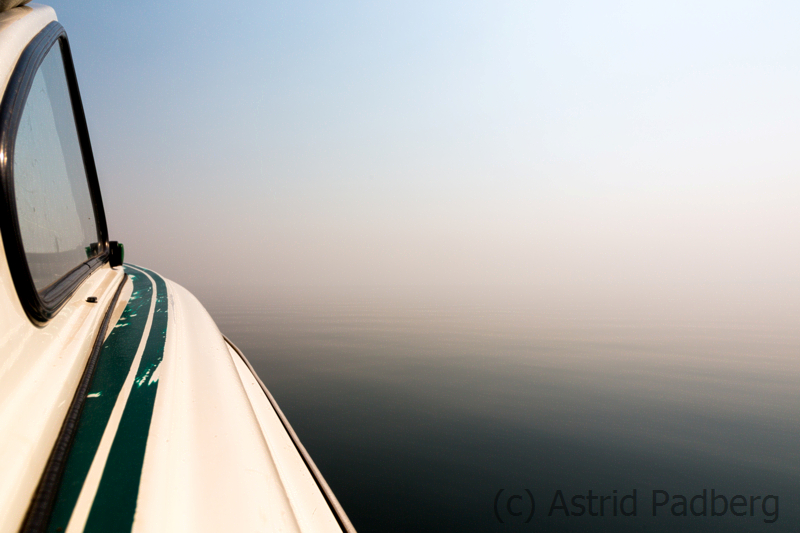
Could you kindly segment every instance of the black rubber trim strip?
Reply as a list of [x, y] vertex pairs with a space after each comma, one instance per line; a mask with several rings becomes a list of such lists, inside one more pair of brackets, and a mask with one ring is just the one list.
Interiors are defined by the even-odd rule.
[[236, 351], [258, 382], [268, 399], [316, 482], [343, 531], [347, 533], [356, 533], [356, 531], [346, 514], [319, 470], [304, 447], [274, 398], [261, 380], [248, 360], [237, 346], [223, 334], [224, 340]]
[[45, 533], [57, 495], [67, 458], [69, 454], [86, 398], [106, 335], [110, 320], [122, 290], [128, 278], [128, 274], [124, 274], [120, 283], [105, 314], [78, 387], [36, 490], [32, 499], [21, 528], [20, 533]]

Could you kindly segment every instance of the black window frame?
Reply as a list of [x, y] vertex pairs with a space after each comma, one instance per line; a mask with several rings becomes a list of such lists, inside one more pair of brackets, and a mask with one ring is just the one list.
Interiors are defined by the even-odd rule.
[[[109, 260], [110, 252], [106, 220], [89, 135], [66, 32], [60, 24], [54, 21], [49, 24], [34, 37], [23, 51], [13, 71], [0, 103], [0, 202], [0, 228], [7, 261], [19, 299], [30, 320], [37, 326], [43, 326], [59, 312], [82, 282], [95, 270]], [[14, 150], [17, 132], [34, 78], [46, 56], [53, 46], [60, 46], [74, 118], [97, 229], [99, 254], [76, 266], [55, 282], [40, 291], [36, 289], [27, 261], [20, 231], [14, 186]]]

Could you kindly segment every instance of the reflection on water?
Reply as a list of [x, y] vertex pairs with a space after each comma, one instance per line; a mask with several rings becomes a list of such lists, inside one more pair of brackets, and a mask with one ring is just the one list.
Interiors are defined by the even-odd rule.
[[797, 328], [757, 322], [663, 320], [650, 317], [544, 310], [534, 302], [378, 294], [314, 295], [268, 292], [232, 299], [202, 298], [223, 331], [244, 351], [280, 404], [359, 531], [794, 531], [800, 520], [800, 388], [800, 335]]

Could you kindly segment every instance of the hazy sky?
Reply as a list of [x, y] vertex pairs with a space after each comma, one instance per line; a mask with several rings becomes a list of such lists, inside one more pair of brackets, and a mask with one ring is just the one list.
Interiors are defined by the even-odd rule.
[[688, 294], [703, 287], [797, 301], [800, 296], [800, 5], [796, 2], [588, 2], [412, 2], [52, 2], [71, 40], [113, 238], [125, 242], [128, 260], [149, 266], [190, 287], [213, 280], [265, 285], [521, 285], [585, 291], [601, 288], [628, 293]]

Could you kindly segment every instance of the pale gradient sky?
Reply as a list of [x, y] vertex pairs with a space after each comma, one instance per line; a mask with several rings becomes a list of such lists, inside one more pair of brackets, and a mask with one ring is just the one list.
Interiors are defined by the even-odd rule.
[[192, 288], [213, 281], [246, 285], [516, 285], [582, 293], [662, 296], [740, 293], [767, 306], [779, 301], [797, 314], [800, 288], [800, 7], [796, 2], [351, 2], [52, 2], [70, 37], [113, 237], [125, 243], [127, 257]]

